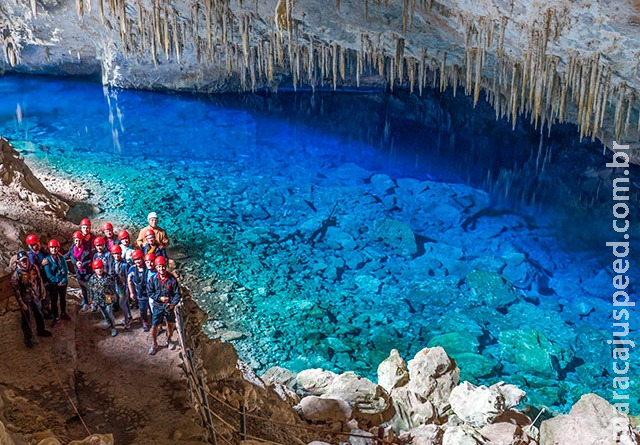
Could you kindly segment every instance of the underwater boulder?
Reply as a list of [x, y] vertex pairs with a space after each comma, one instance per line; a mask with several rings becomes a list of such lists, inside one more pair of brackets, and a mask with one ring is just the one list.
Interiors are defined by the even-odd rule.
[[545, 378], [557, 378], [558, 372], [562, 369], [560, 363], [568, 364], [573, 357], [573, 353], [569, 350], [551, 341], [541, 332], [532, 329], [530, 330], [506, 330], [500, 333], [498, 341], [499, 348], [502, 360], [517, 365], [518, 369], [525, 373], [530, 373]]
[[471, 293], [470, 302], [476, 305], [486, 305], [493, 308], [504, 308], [518, 301], [520, 295], [508, 279], [501, 275], [496, 273], [483, 270], [474, 270], [467, 275], [465, 280], [470, 289]]
[[408, 257], [417, 253], [417, 247], [414, 233], [409, 225], [401, 221], [390, 219], [378, 219], [374, 221], [369, 234], [371, 241], [376, 242], [381, 242], [388, 246], [392, 252], [398, 255]]
[[447, 353], [452, 356], [457, 354], [470, 352], [473, 353], [477, 353], [479, 349], [479, 341], [477, 337], [470, 333], [466, 332], [451, 332], [443, 334], [437, 335], [431, 338], [426, 346], [431, 347], [440, 346], [444, 348]]

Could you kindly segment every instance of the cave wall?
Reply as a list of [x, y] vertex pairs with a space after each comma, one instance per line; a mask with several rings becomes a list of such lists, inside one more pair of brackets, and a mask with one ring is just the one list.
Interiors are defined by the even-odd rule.
[[[212, 92], [257, 90], [263, 88], [275, 90], [282, 86], [324, 88], [356, 87], [394, 88], [403, 87], [420, 94], [426, 87], [442, 90], [451, 87], [478, 100], [482, 89], [499, 116], [530, 119], [536, 125], [567, 121], [578, 123], [581, 137], [599, 138], [608, 147], [613, 142], [637, 141], [640, 127], [638, 61], [640, 6], [632, 0], [587, 1], [425, 0], [361, 0], [357, 1], [269, 0], [6, 0], [0, 4], [0, 70], [66, 75], [101, 75], [103, 83], [114, 87]], [[640, 159], [640, 148], [632, 146], [634, 160]]]

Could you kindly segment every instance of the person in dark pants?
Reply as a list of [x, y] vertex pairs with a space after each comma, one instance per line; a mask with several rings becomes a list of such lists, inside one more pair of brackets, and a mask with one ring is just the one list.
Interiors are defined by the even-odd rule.
[[166, 257], [158, 256], [154, 261], [158, 273], [151, 279], [148, 285], [148, 294], [153, 301], [152, 310], [152, 344], [149, 351], [149, 355], [154, 355], [158, 349], [158, 344], [157, 339], [159, 331], [160, 325], [164, 322], [166, 326], [167, 334], [166, 346], [171, 350], [175, 350], [176, 346], [172, 341], [172, 335], [174, 330], [176, 318], [175, 311], [175, 306], [180, 302], [181, 297], [177, 280], [173, 275], [168, 272]]
[[[39, 238], [34, 234], [29, 234], [26, 238], [26, 243], [28, 247], [28, 254], [30, 262], [38, 268], [38, 269], [46, 289], [47, 286], [47, 278], [44, 272], [44, 267], [47, 263], [47, 258], [49, 254], [46, 248], [42, 247]], [[41, 302], [40, 305], [41, 311], [45, 319], [54, 319], [51, 310], [51, 301], [48, 294]]]
[[36, 327], [36, 332], [38, 336], [51, 337], [51, 332], [46, 330], [44, 324], [44, 319], [41, 312], [40, 304], [45, 295], [45, 288], [38, 268], [30, 262], [27, 252], [21, 251], [17, 253], [17, 263], [16, 268], [11, 277], [11, 285], [16, 299], [20, 308], [22, 319], [21, 327], [23, 331], [25, 347], [32, 348], [35, 342], [34, 334], [31, 322], [32, 316], [35, 321]]
[[104, 264], [101, 259], [96, 259], [91, 262], [94, 273], [89, 279], [88, 283], [90, 298], [98, 307], [104, 319], [105, 323], [111, 330], [111, 336], [116, 336], [118, 333], [115, 326], [115, 320], [113, 314], [113, 304], [116, 298], [116, 287], [114, 277], [106, 273]]
[[129, 269], [127, 275], [127, 281], [131, 298], [137, 299], [141, 321], [145, 332], [149, 331], [151, 323], [149, 298], [147, 293], [148, 271], [145, 265], [144, 256], [141, 250], [135, 249], [131, 255], [134, 264]]
[[91, 268], [92, 254], [91, 250], [86, 249], [83, 244], [83, 235], [81, 231], [77, 231], [73, 233], [73, 244], [64, 257], [70, 261], [74, 268], [76, 278], [82, 293], [82, 305], [81, 312], [87, 312], [90, 308], [90, 302], [88, 288], [88, 280], [92, 272]]
[[[65, 258], [59, 253], [60, 247], [60, 243], [55, 239], [51, 239], [48, 244], [50, 255], [46, 258], [47, 263], [44, 267], [44, 272], [47, 279], [46, 289], [51, 303], [51, 310], [53, 317], [52, 327], [56, 326], [60, 323], [60, 319], [71, 320], [66, 311], [66, 298], [68, 274], [68, 266]], [[58, 301], [60, 310], [58, 310]]]

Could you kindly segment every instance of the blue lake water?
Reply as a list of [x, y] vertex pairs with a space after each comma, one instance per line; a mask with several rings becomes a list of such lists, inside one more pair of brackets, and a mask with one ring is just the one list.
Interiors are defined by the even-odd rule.
[[[96, 84], [79, 80], [9, 76], [0, 78], [0, 135], [10, 140], [26, 158], [36, 158], [94, 187], [92, 202], [101, 212], [90, 216], [95, 222], [110, 220], [118, 227], [141, 227], [149, 210], [158, 212], [176, 247], [174, 253], [185, 277], [199, 277], [203, 284], [193, 297], [213, 316], [204, 328], [211, 334], [232, 338], [242, 357], [260, 372], [276, 364], [296, 370], [317, 366], [338, 372], [352, 370], [375, 379], [375, 367], [395, 348], [407, 360], [425, 346], [442, 345], [457, 361], [464, 377], [479, 384], [505, 380], [527, 390], [530, 403], [565, 410], [585, 392], [597, 392], [611, 401], [611, 349], [605, 342], [612, 336], [610, 251], [604, 240], [614, 240], [608, 198], [599, 185], [606, 160], [594, 144], [578, 144], [571, 128], [563, 127], [540, 145], [537, 131], [520, 121], [514, 133], [509, 123], [475, 118], [488, 107], [473, 110], [467, 102], [433, 95], [417, 104], [380, 93], [364, 95], [327, 93], [204, 97], [130, 91], [108, 91]], [[634, 228], [631, 240], [637, 246], [637, 216], [630, 215]], [[629, 338], [637, 335], [637, 321], [631, 315]], [[636, 390], [630, 401], [635, 411], [639, 408]], [[640, 364], [632, 350], [631, 370]]]

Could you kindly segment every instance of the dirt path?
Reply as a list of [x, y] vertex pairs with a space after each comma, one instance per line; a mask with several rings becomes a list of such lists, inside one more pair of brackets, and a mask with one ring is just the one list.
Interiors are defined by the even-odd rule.
[[[111, 338], [109, 330], [105, 329], [99, 312], [79, 313], [77, 301], [71, 301], [70, 308], [71, 319], [50, 330], [54, 333], [51, 338], [40, 338], [37, 346], [29, 350], [23, 346], [19, 318], [14, 302], [10, 300], [9, 308], [4, 301], [0, 308], [0, 332], [0, 416], [18, 445], [36, 443], [43, 438], [54, 434], [62, 443], [88, 436], [87, 428], [92, 433], [113, 433], [116, 444], [167, 444], [190, 445], [202, 444], [202, 431], [197, 414], [189, 402], [186, 380], [180, 367], [181, 362], [179, 348], [172, 351], [163, 346], [154, 357], [149, 355], [150, 334], [142, 331], [139, 319], [134, 319], [131, 331], [124, 330], [121, 312], [116, 313], [118, 335]], [[76, 415], [70, 399], [77, 405], [81, 417]], [[167, 335], [161, 334], [159, 344], [163, 344]], [[46, 321], [47, 329], [52, 322]]]

